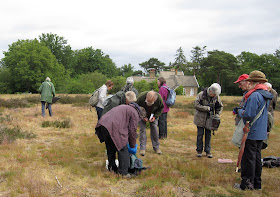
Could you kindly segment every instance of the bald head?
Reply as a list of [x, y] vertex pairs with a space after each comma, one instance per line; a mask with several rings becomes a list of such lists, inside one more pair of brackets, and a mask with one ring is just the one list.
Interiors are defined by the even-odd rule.
[[156, 92], [152, 91], [149, 91], [146, 96], [146, 100], [145, 101], [148, 106], [149, 106], [153, 105], [155, 101], [156, 101], [158, 96], [157, 96]]

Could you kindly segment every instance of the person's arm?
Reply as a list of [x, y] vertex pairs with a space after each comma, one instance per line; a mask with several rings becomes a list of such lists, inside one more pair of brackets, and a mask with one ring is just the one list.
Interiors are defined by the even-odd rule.
[[[129, 126], [128, 131], [128, 139], [130, 147], [133, 148], [135, 147], [137, 136], [137, 128], [139, 120], [139, 118], [140, 117], [136, 117], [134, 113], [130, 118], [128, 128]], [[138, 114], [136, 115], [138, 116]]]
[[162, 98], [158, 93], [158, 97], [157, 100], [155, 104], [157, 105], [157, 108], [153, 111], [154, 117], [154, 119], [158, 118], [162, 113], [164, 106]]
[[194, 105], [195, 109], [196, 109], [203, 112], [210, 112], [210, 106], [207, 106], [203, 105], [200, 103], [202, 99], [201, 96], [202, 98], [202, 92], [198, 94], [194, 102]]

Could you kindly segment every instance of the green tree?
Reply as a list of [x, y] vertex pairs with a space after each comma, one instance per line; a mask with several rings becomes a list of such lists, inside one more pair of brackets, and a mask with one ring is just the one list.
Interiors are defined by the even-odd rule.
[[134, 86], [138, 91], [139, 95], [141, 92], [148, 91], [150, 90], [150, 86], [148, 82], [146, 80], [142, 80], [138, 82], [134, 82]]
[[165, 64], [166, 63], [161, 62], [156, 58], [150, 58], [149, 60], [141, 63], [139, 64], [147, 73], [147, 69], [152, 68], [153, 68], [156, 70], [156, 74], [157, 73], [163, 69]]
[[89, 72], [99, 71], [103, 74], [109, 77], [116, 76], [118, 72], [118, 70], [109, 55], [106, 55], [99, 49], [94, 50], [92, 47], [82, 49], [78, 50], [75, 51], [75, 59], [76, 63], [74, 66], [74, 72], [72, 76], [73, 76], [81, 74], [85, 74]]
[[0, 67], [0, 93], [5, 94], [12, 93], [11, 90], [11, 81], [12, 77], [8, 69], [6, 68]]
[[121, 75], [126, 78], [133, 75], [134, 71], [133, 72], [134, 67], [129, 63], [128, 65], [123, 65], [120, 69]]
[[11, 76], [13, 76], [11, 80], [11, 84], [12, 92], [37, 92], [39, 85], [40, 87], [41, 82], [45, 80], [46, 76], [49, 76], [54, 84], [62, 81], [66, 74], [64, 67], [58, 63], [55, 57], [47, 47], [40, 44], [38, 40], [34, 39], [35, 40], [19, 40], [11, 45], [10, 44], [7, 52], [3, 52], [5, 57], [2, 60], [4, 67], [9, 69]]
[[74, 63], [74, 53], [70, 45], [67, 45], [67, 40], [63, 37], [59, 36], [56, 34], [49, 33], [45, 34], [44, 33], [40, 36], [39, 37], [40, 43], [41, 43], [49, 48], [54, 55], [55, 55], [58, 62], [58, 63], [62, 64], [65, 68], [71, 70], [72, 67]]
[[200, 69], [200, 65], [204, 57], [206, 49], [206, 46], [202, 47], [202, 48], [198, 46], [194, 47], [193, 46], [193, 50], [191, 50], [192, 55], [191, 56], [191, 62], [187, 64], [187, 68], [186, 69], [194, 74], [199, 74]]
[[204, 58], [202, 62], [201, 63], [201, 67], [200, 74], [201, 75], [197, 76], [202, 86], [208, 86], [215, 82], [219, 83], [222, 87], [223, 92], [228, 94], [232, 94], [231, 90], [232, 90], [233, 85], [234, 87], [233, 81], [236, 80], [236, 74], [235, 74], [238, 69], [237, 63], [237, 59], [231, 54], [227, 53], [223, 51], [213, 50], [215, 51], [209, 51], [208, 53], [208, 57]]
[[173, 64], [176, 69], [178, 69], [182, 70], [185, 66], [187, 62], [186, 57], [185, 57], [183, 49], [181, 47], [176, 51], [175, 60], [174, 64]]

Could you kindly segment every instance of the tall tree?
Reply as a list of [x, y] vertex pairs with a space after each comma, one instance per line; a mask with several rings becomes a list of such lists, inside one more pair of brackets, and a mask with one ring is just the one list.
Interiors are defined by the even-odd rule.
[[39, 37], [40, 43], [41, 43], [46, 46], [51, 50], [52, 54], [54, 54], [58, 62], [59, 63], [63, 65], [66, 69], [71, 69], [74, 63], [73, 59], [74, 53], [70, 45], [67, 45], [67, 41], [68, 42], [64, 37], [59, 36], [56, 34], [49, 33], [45, 34], [44, 33], [40, 36]]
[[151, 58], [147, 61], [143, 62], [139, 64], [143, 69], [144, 67], [145, 72], [146, 71], [148, 70], [146, 69], [153, 68], [155, 69], [157, 73], [163, 69], [165, 64], [166, 63], [161, 62], [156, 58]]
[[129, 63], [128, 65], [124, 65], [120, 68], [121, 74], [122, 76], [126, 78], [133, 75], [134, 71], [133, 72], [134, 67]]
[[40, 44], [38, 40], [34, 39], [35, 40], [19, 40], [11, 45], [10, 44], [7, 52], [3, 52], [5, 57], [2, 60], [4, 67], [9, 69], [9, 71], [12, 77], [11, 82], [12, 92], [37, 92], [38, 88], [40, 84], [47, 76], [51, 78], [52, 82], [56, 83], [61, 82], [66, 75], [64, 67], [58, 63], [55, 57], [47, 47]]
[[184, 54], [184, 52], [181, 46], [179, 49], [177, 49], [175, 57], [175, 61], [174, 64], [173, 64], [176, 69], [180, 69], [182, 70], [186, 64], [187, 62], [186, 58]]
[[200, 69], [200, 65], [205, 55], [206, 51], [206, 46], [202, 47], [202, 48], [198, 46], [194, 47], [193, 46], [193, 50], [191, 50], [192, 55], [191, 56], [191, 64], [190, 62], [187, 66], [189, 71], [190, 70], [194, 74], [199, 74]]

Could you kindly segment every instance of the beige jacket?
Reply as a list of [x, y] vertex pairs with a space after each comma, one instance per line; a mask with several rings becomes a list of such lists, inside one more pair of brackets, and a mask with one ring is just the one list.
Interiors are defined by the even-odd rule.
[[[207, 89], [205, 89], [198, 94], [195, 101], [194, 102], [194, 106], [196, 110], [194, 116], [194, 124], [200, 127], [204, 127], [205, 129], [207, 119], [211, 118], [210, 117], [210, 113], [213, 111], [215, 115], [216, 114], [220, 115], [223, 109], [223, 105], [221, 101], [219, 96], [214, 97], [210, 97], [207, 92]], [[210, 108], [211, 105], [214, 106], [214, 111]]]

